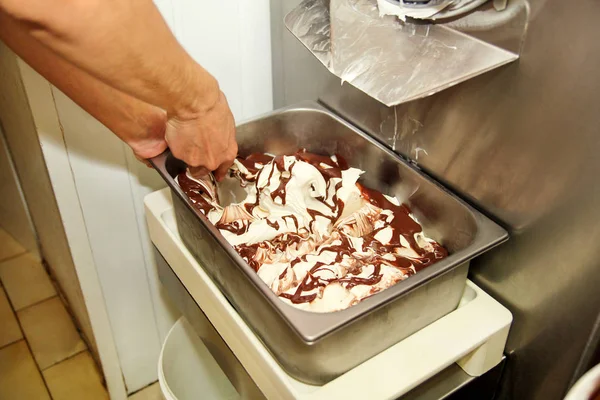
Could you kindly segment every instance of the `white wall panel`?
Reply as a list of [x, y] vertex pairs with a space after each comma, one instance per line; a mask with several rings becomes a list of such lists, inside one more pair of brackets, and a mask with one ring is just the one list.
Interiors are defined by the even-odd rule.
[[239, 28], [237, 21], [240, 1], [177, 0], [173, 2], [174, 30], [176, 37], [193, 58], [218, 79], [221, 89], [227, 97], [233, 113], [236, 118], [242, 118], [241, 78]]
[[144, 255], [146, 272], [153, 305], [159, 340], [163, 343], [169, 330], [179, 317], [180, 313], [176, 309], [169, 300], [158, 278], [154, 255], [153, 246], [149, 238], [145, 219], [143, 199], [145, 195], [165, 187], [164, 181], [153, 170], [136, 160], [131, 151], [127, 151], [126, 153], [134, 206], [136, 215], [137, 223]]
[[144, 255], [138, 225], [124, 145], [104, 127], [59, 91], [54, 89], [57, 110], [63, 127], [66, 145], [93, 255], [105, 300], [126, 385], [129, 391], [140, 389], [156, 378], [156, 365], [161, 345], [157, 331], [151, 294], [146, 272]]
[[54, 274], [67, 297], [70, 307], [86, 337], [91, 341], [92, 351], [99, 355], [111, 400], [126, 400], [126, 392], [119, 360], [110, 323], [89, 240], [62, 129], [60, 125], [54, 102], [51, 86], [46, 80], [23, 62], [19, 62], [22, 80], [26, 90], [43, 155], [59, 210], [72, 260], [72, 266], [63, 260], [57, 265], [52, 266]]
[[269, 111], [273, 108], [272, 66], [271, 47], [270, 12], [270, 4], [268, 0], [244, 0], [240, 2], [238, 21], [240, 29], [238, 33], [239, 37], [241, 56], [238, 61], [240, 65], [241, 77], [242, 119], [247, 119]]

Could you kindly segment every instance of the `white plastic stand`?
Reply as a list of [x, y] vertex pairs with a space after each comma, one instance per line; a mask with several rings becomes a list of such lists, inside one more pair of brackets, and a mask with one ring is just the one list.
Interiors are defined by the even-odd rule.
[[238, 400], [240, 397], [207, 348], [202, 340], [195, 332], [193, 328], [183, 316], [175, 324], [168, 333], [160, 354], [158, 370], [159, 383], [165, 400], [197, 400], [200, 392], [203, 399]]
[[411, 390], [455, 362], [469, 375], [478, 376], [488, 371], [501, 361], [512, 319], [509, 311], [469, 280], [459, 307], [451, 313], [341, 376], [322, 386], [307, 385], [294, 379], [283, 370], [262, 343], [243, 320], [183, 244], [177, 232], [169, 188], [148, 195], [145, 199], [147, 220], [151, 239], [199, 306], [266, 397], [270, 399], [332, 399], [336, 398], [359, 399], [395, 399]]

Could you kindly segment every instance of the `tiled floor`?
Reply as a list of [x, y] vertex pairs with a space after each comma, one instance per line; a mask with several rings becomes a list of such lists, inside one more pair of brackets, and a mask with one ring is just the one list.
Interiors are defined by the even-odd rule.
[[160, 387], [158, 383], [155, 383], [130, 396], [128, 400], [164, 400]]
[[[96, 365], [42, 264], [34, 257], [29, 254], [0, 228], [0, 399], [23, 400], [72, 400], [76, 399], [105, 400], [109, 398]], [[154, 384], [131, 396], [132, 400], [164, 400], [158, 384]]]
[[31, 399], [108, 399], [107, 393], [101, 382], [101, 378], [91, 357], [73, 322], [55, 289], [41, 262], [29, 254], [5, 232], [0, 229], [0, 399], [26, 400]]

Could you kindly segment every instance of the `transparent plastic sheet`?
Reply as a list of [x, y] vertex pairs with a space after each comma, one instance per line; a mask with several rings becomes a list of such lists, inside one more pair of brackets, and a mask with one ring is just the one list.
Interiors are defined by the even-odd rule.
[[404, 22], [393, 16], [380, 17], [376, 0], [331, 0], [329, 7], [324, 0], [306, 0], [286, 16], [285, 23], [289, 30], [334, 74], [387, 106], [393, 106], [430, 95], [517, 59], [518, 55], [442, 25]]

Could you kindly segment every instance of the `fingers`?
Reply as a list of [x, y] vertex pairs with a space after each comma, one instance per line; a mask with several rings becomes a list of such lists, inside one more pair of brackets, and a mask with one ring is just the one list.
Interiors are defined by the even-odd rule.
[[208, 121], [188, 121], [184, 123], [177, 121], [168, 121], [171, 123], [167, 127], [166, 140], [173, 156], [183, 161], [190, 167], [203, 167], [210, 171], [216, 170], [224, 160], [227, 152], [227, 142], [218, 136], [222, 128], [217, 120], [211, 123]]
[[233, 161], [230, 162], [228, 161], [221, 164], [214, 173], [215, 177], [215, 179], [219, 182], [223, 180], [226, 176], [229, 168], [231, 165]]
[[192, 177], [199, 179], [209, 174], [211, 171], [205, 167], [202, 166], [198, 167], [194, 167], [190, 166], [188, 169]]
[[229, 145], [227, 151], [225, 155], [226, 159], [218, 168], [215, 172], [215, 179], [219, 182], [225, 178], [229, 168], [230, 168], [238, 154], [238, 145], [235, 138], [235, 130], [234, 128], [229, 140]]
[[210, 171], [215, 171], [218, 179], [225, 177], [228, 169], [237, 155], [237, 144], [235, 138], [235, 122], [224, 95], [221, 95], [220, 100], [213, 108], [192, 119], [182, 120], [174, 116], [168, 118], [165, 134], [165, 139], [168, 144], [173, 156], [185, 162], [191, 169], [191, 173], [195, 176], [207, 175]]

